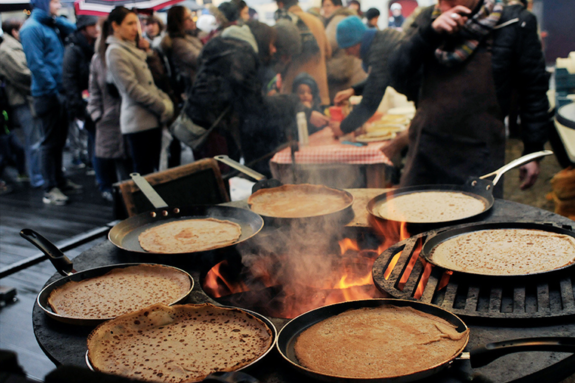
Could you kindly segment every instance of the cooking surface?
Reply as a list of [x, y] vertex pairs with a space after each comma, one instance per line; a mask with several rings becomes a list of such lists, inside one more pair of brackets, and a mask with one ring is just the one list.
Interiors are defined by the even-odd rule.
[[[74, 262], [79, 270], [115, 263], [136, 262], [163, 263], [179, 267], [191, 273], [197, 283], [187, 302], [200, 303], [207, 302], [216, 303], [201, 290], [199, 276], [213, 260], [207, 259], [177, 258], [167, 256], [130, 253], [117, 248], [109, 242], [104, 242], [75, 258]], [[71, 326], [57, 322], [47, 317], [36, 304], [33, 313], [34, 332], [41, 347], [56, 364], [64, 363], [85, 367], [86, 339], [92, 328]], [[471, 329], [470, 348], [489, 342], [517, 338], [549, 336], [575, 336], [575, 322], [570, 318], [552, 323], [542, 323], [535, 326], [521, 326], [514, 321], [497, 323], [497, 326], [486, 326], [484, 321], [479, 324], [465, 319]], [[492, 380], [500, 382], [508, 381], [540, 370], [564, 358], [570, 354], [550, 353], [522, 353], [502, 358], [485, 367], [473, 370]], [[549, 212], [508, 201], [497, 200], [492, 210], [488, 212], [485, 221], [518, 220], [536, 222], [550, 222], [570, 225], [572, 221]], [[264, 382], [305, 382], [313, 380], [301, 376], [287, 365], [274, 350], [265, 360], [246, 371]], [[454, 366], [446, 372], [447, 376], [452, 377], [460, 373], [466, 375], [469, 371], [468, 362], [456, 362]], [[279, 331], [288, 320], [270, 318]], [[47, 283], [60, 278], [59, 274], [55, 274]], [[442, 381], [440, 376], [436, 376], [429, 381]], [[232, 206], [245, 206], [245, 203], [231, 203]], [[217, 252], [211, 255], [217, 258]]]

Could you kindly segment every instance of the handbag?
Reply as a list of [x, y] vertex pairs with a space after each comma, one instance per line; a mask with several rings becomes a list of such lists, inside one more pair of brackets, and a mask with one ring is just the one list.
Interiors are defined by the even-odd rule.
[[205, 142], [210, 134], [217, 126], [230, 109], [230, 105], [225, 109], [216, 120], [209, 129], [207, 129], [194, 123], [185, 112], [187, 104], [187, 100], [175, 121], [171, 124], [169, 129], [173, 136], [177, 138], [177, 139], [195, 150], [199, 149]]

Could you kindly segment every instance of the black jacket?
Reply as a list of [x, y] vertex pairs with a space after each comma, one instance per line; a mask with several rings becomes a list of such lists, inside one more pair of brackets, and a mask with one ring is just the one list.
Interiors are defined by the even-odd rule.
[[[208, 129], [229, 105], [230, 111], [218, 126], [219, 131], [226, 131], [233, 137], [236, 145], [240, 147], [247, 164], [269, 153], [286, 140], [289, 132], [295, 130], [295, 118], [299, 99], [293, 95], [263, 96], [260, 78], [261, 63], [253, 48], [247, 43], [238, 39], [215, 37], [205, 45], [198, 59], [198, 71], [192, 87], [187, 90], [186, 114], [197, 124]], [[268, 160], [261, 162], [267, 165]]]
[[340, 128], [344, 133], [348, 133], [362, 126], [377, 110], [385, 93], [387, 86], [392, 85], [392, 76], [387, 63], [403, 37], [402, 32], [389, 28], [382, 31], [377, 31], [367, 53], [363, 59], [363, 66], [368, 69], [369, 73], [367, 79], [353, 86], [355, 95], [363, 95], [361, 103], [356, 107], [353, 110], [341, 124]]
[[[542, 49], [537, 32], [537, 22], [535, 16], [520, 5], [505, 6], [500, 20], [493, 32], [492, 67], [498, 102], [504, 116], [509, 113], [512, 92], [516, 91], [518, 95], [524, 147], [524, 154], [542, 150], [547, 138], [547, 128], [550, 121], [549, 106], [546, 94], [549, 83], [549, 75], [546, 71]], [[428, 60], [434, 60], [434, 52], [441, 44], [444, 37], [434, 31], [431, 25], [432, 6], [422, 12], [406, 32], [407, 37], [391, 59], [390, 66], [393, 73], [395, 89], [413, 99], [417, 100], [417, 94], [413, 91], [420, 86], [414, 86], [414, 79], [421, 78], [422, 68]]]
[[62, 78], [68, 111], [71, 118], [78, 118], [84, 120], [87, 114], [86, 109], [87, 102], [82, 99], [82, 92], [88, 89], [89, 85], [90, 65], [92, 57], [94, 53], [94, 45], [89, 43], [80, 31], [76, 31], [66, 39], [67, 44], [65, 50], [63, 61], [63, 74]]

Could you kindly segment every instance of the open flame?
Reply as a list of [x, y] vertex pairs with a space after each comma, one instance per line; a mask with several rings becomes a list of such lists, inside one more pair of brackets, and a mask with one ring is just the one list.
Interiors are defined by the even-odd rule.
[[[206, 293], [215, 298], [240, 306], [246, 304], [251, 307], [272, 306], [277, 305], [277, 301], [281, 300], [281, 307], [272, 309], [272, 316], [291, 318], [315, 308], [345, 301], [376, 298], [385, 296], [373, 285], [372, 272], [373, 263], [381, 252], [381, 245], [374, 249], [362, 249], [358, 241], [350, 238], [344, 238], [338, 242], [339, 250], [331, 255], [307, 254], [303, 255], [287, 254], [278, 255], [272, 254], [259, 257], [242, 271], [232, 270], [227, 260], [218, 263], [207, 273], [203, 281], [203, 287]], [[255, 303], [247, 303], [243, 301], [254, 299], [260, 300]], [[270, 291], [275, 293], [274, 297], [269, 296]], [[318, 263], [327, 267], [317, 267]]]

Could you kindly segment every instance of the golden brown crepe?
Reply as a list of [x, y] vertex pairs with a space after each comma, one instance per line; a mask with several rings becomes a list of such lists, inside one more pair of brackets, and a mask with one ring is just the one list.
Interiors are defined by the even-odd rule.
[[171, 222], [148, 229], [139, 235], [138, 239], [142, 248], [148, 252], [168, 254], [198, 252], [227, 246], [236, 242], [241, 235], [241, 225], [230, 221], [208, 218], [206, 219], [193, 219], [179, 220]]
[[261, 189], [252, 194], [248, 200], [251, 210], [258, 214], [266, 216], [282, 218], [299, 218], [319, 216], [337, 212], [349, 206], [353, 203], [353, 198], [344, 192], [321, 185], [301, 184], [295, 185], [285, 185], [273, 188]]
[[54, 312], [62, 316], [85, 319], [108, 319], [143, 308], [156, 303], [172, 304], [176, 302], [185, 296], [191, 289], [191, 282], [188, 275], [176, 269], [159, 265], [140, 265], [114, 269], [103, 276], [88, 279], [77, 282], [71, 281], [52, 291], [48, 298], [48, 303]]
[[416, 373], [446, 362], [458, 355], [465, 348], [468, 338], [468, 330], [462, 333], [457, 332], [456, 327], [443, 319], [416, 310], [410, 307], [385, 306], [376, 308], [366, 308], [348, 311], [318, 323], [301, 333], [295, 343], [295, 353], [300, 364], [309, 369], [322, 374], [341, 377], [362, 379], [388, 378]]
[[460, 235], [449, 239], [441, 243], [433, 249], [430, 255], [433, 262], [451, 270], [486, 275], [520, 275], [538, 273], [552, 270], [566, 266], [575, 262], [575, 237], [540, 230], [518, 229], [497, 229], [495, 230], [484, 230]]
[[88, 337], [88, 354], [90, 362], [96, 370], [146, 381], [179, 383], [200, 381], [210, 374], [219, 371], [234, 371], [261, 357], [272, 345], [272, 332], [261, 320], [239, 309], [217, 307], [209, 304], [169, 306], [156, 305], [122, 316], [98, 326]]
[[396, 221], [400, 221], [416, 223], [427, 223], [444, 222], [471, 217], [484, 211], [486, 206], [484, 201], [471, 195], [461, 192], [427, 191], [429, 192], [417, 192], [396, 196], [389, 199], [379, 207], [379, 215], [383, 218]]

